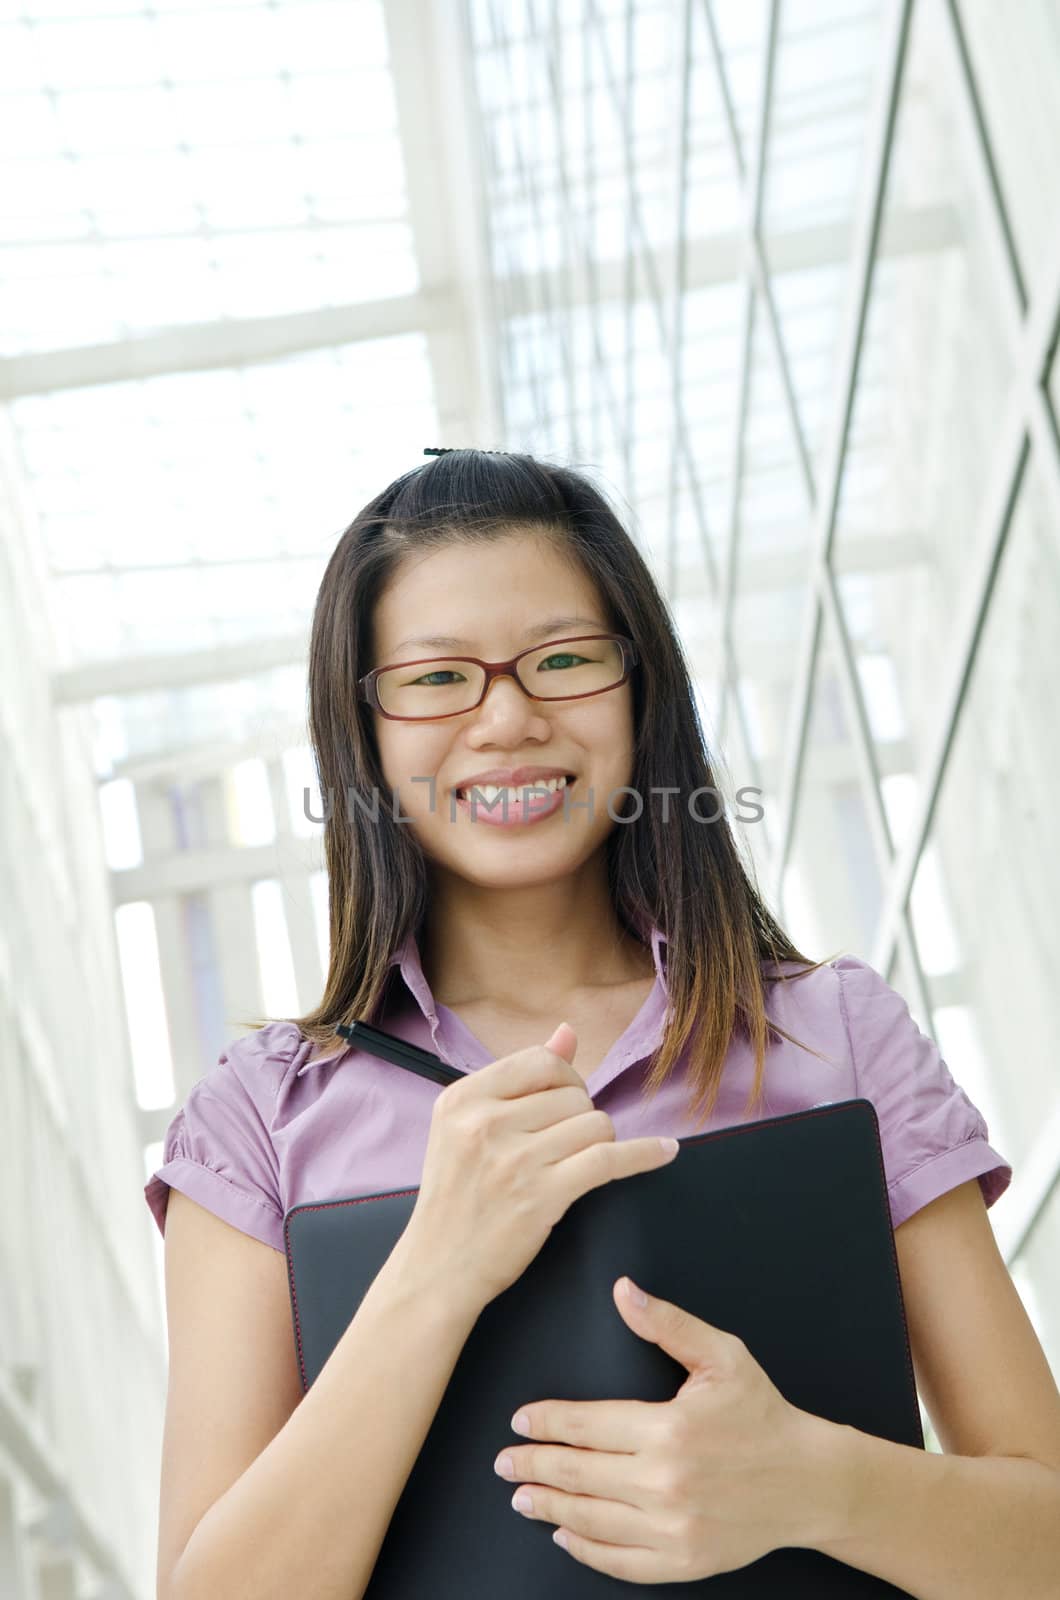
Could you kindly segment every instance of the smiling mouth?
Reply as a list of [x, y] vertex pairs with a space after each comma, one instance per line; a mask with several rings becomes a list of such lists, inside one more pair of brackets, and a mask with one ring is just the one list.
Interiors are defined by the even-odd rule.
[[473, 791], [481, 797], [481, 788], [494, 788], [511, 794], [516, 797], [517, 802], [521, 802], [525, 790], [529, 790], [540, 800], [542, 793], [561, 793], [571, 789], [577, 780], [575, 774], [564, 774], [565, 781], [555, 790], [548, 789], [545, 780], [532, 780], [519, 784], [507, 785], [485, 784], [481, 785], [475, 784], [454, 790], [456, 798], [461, 801], [469, 801]]

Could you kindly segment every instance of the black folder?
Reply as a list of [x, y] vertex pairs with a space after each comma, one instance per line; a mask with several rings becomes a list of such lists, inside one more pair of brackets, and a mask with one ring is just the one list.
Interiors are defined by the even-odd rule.
[[[510, 1507], [513, 1486], [495, 1475], [492, 1463], [503, 1446], [520, 1443], [509, 1422], [519, 1405], [550, 1398], [670, 1400], [687, 1375], [683, 1366], [625, 1326], [611, 1298], [614, 1280], [626, 1273], [647, 1290], [740, 1337], [785, 1397], [798, 1408], [909, 1446], [924, 1448], [875, 1108], [860, 1097], [686, 1137], [671, 1164], [591, 1190], [572, 1205], [522, 1276], [481, 1311], [396, 1506], [366, 1593], [367, 1600], [588, 1600], [644, 1589], [578, 1563], [552, 1543], [553, 1524], [524, 1518]], [[314, 1382], [409, 1219], [418, 1189], [295, 1205], [285, 1215], [284, 1230], [296, 1347], [304, 1390]], [[784, 1547], [729, 1573], [690, 1582], [650, 1586], [653, 1594], [716, 1600], [874, 1600], [907, 1592], [815, 1550]]]

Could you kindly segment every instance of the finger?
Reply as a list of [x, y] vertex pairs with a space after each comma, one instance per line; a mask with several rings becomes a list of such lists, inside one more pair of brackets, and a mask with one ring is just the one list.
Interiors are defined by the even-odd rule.
[[519, 1483], [534, 1483], [575, 1495], [585, 1495], [621, 1502], [646, 1510], [650, 1494], [637, 1483], [638, 1461], [637, 1456], [559, 1444], [545, 1443], [505, 1447], [494, 1464], [498, 1475]]
[[558, 1025], [544, 1042], [545, 1047], [560, 1054], [566, 1061], [571, 1062], [577, 1048], [577, 1037], [571, 1025], [564, 1021]]
[[645, 1544], [653, 1537], [652, 1519], [638, 1508], [625, 1503], [588, 1496], [571, 1495], [538, 1483], [519, 1485], [512, 1498], [512, 1508], [530, 1520], [544, 1521], [562, 1526], [581, 1536], [620, 1545]]
[[665, 1422], [663, 1414], [671, 1403], [613, 1399], [590, 1401], [544, 1399], [521, 1406], [512, 1419], [512, 1430], [528, 1440], [567, 1444], [585, 1449], [629, 1454], [647, 1446], [656, 1439]]
[[577, 1533], [562, 1523], [554, 1532], [553, 1539], [577, 1562], [607, 1575], [633, 1583], [656, 1584], [672, 1579], [679, 1580], [682, 1574], [668, 1571], [665, 1556], [658, 1548], [605, 1542]]
[[741, 1342], [736, 1334], [700, 1319], [676, 1304], [639, 1290], [643, 1305], [638, 1300], [638, 1286], [632, 1284], [627, 1276], [617, 1280], [612, 1289], [615, 1303], [627, 1325], [640, 1337], [656, 1344], [690, 1371], [729, 1374], [741, 1358]]
[[593, 1103], [584, 1086], [564, 1085], [543, 1090], [523, 1096], [516, 1102], [507, 1102], [513, 1121], [510, 1126], [529, 1132], [535, 1132], [582, 1113], [593, 1110]]
[[675, 1158], [677, 1148], [668, 1148], [662, 1139], [654, 1137], [642, 1137], [593, 1145], [572, 1155], [557, 1167], [569, 1188], [570, 1203], [582, 1194], [613, 1180], [662, 1167]]
[[471, 1093], [484, 1093], [507, 1099], [565, 1085], [584, 1086], [584, 1081], [572, 1065], [556, 1052], [538, 1044], [504, 1056], [468, 1075], [452, 1088], [467, 1084]]
[[534, 1150], [547, 1164], [554, 1165], [595, 1144], [615, 1142], [614, 1122], [606, 1112], [595, 1108], [570, 1117], [537, 1134]]

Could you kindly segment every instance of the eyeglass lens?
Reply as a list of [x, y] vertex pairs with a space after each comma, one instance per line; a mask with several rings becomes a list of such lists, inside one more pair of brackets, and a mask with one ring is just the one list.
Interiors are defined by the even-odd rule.
[[[382, 709], [399, 717], [437, 717], [472, 708], [480, 698], [485, 676], [484, 669], [462, 658], [440, 658], [407, 667], [398, 665], [381, 672], [376, 682]], [[520, 658], [516, 669], [521, 683], [533, 696], [558, 699], [586, 695], [611, 687], [621, 679], [623, 672], [623, 651], [617, 640], [591, 638], [565, 641], [562, 645], [545, 645]]]

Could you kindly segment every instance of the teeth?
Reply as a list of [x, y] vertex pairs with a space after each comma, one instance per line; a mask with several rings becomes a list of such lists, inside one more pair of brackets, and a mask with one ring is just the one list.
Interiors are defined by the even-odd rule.
[[[493, 804], [499, 796], [507, 796], [511, 801], [522, 800], [524, 787], [533, 790], [545, 788], [553, 792], [566, 786], [567, 780], [565, 776], [556, 778], [532, 780], [525, 785], [503, 787], [491, 784], [473, 785], [475, 793], [488, 803]], [[457, 793], [459, 798], [469, 799], [470, 789], [459, 789]]]

